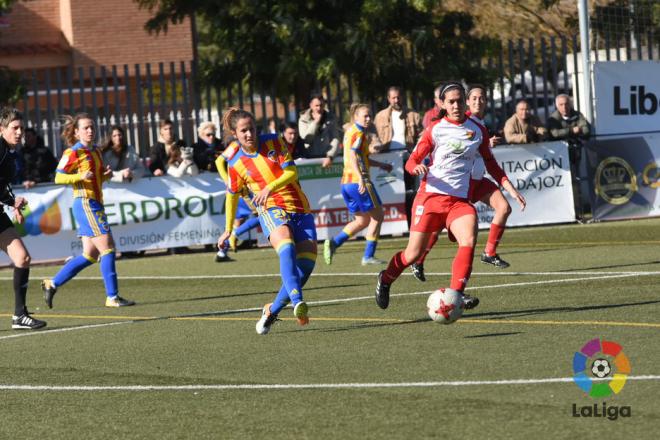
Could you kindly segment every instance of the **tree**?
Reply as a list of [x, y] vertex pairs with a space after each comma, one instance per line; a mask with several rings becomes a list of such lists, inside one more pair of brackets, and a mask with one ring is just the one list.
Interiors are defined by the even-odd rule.
[[[7, 67], [0, 65], [0, 106], [5, 105], [12, 105], [20, 99], [24, 91], [24, 88], [18, 75]], [[0, 0], [0, 15], [9, 11], [16, 0]]]
[[166, 32], [169, 23], [180, 23], [185, 17], [195, 15], [199, 30], [201, 72], [204, 80], [215, 85], [229, 85], [245, 78], [258, 87], [269, 90], [274, 86], [278, 96], [285, 97], [294, 94], [299, 107], [305, 104], [310, 91], [320, 82], [324, 82], [340, 74], [354, 79], [363, 98], [381, 97], [388, 86], [396, 84], [411, 92], [420, 92], [429, 97], [435, 84], [442, 79], [464, 79], [468, 81], [487, 81], [487, 72], [476, 65], [491, 46], [492, 39], [472, 36], [473, 22], [469, 14], [460, 12], [446, 13], [436, 0], [280, 0], [276, 1], [244, 0], [225, 2], [206, 0], [134, 0], [143, 8], [149, 9], [154, 16], [145, 24], [147, 29], [154, 32]]

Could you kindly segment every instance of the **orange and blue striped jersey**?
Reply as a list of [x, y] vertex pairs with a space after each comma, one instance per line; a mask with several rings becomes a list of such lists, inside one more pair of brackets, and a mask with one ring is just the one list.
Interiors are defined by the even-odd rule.
[[111, 176], [104, 176], [104, 166], [101, 152], [99, 148], [95, 147], [89, 148], [79, 142], [65, 150], [57, 167], [56, 173], [85, 175], [90, 170], [93, 174], [92, 178], [81, 180], [72, 184], [74, 191], [74, 197], [93, 199], [103, 204], [102, 183]]
[[369, 179], [369, 148], [370, 138], [364, 127], [362, 127], [355, 123], [345, 132], [343, 143], [343, 149], [344, 166], [341, 184], [358, 183], [360, 179], [360, 175], [356, 174], [355, 170], [352, 164], [350, 151], [355, 151], [358, 162], [358, 168], [364, 179]]
[[[252, 194], [257, 194], [269, 184], [274, 181], [283, 174], [285, 168], [295, 166], [293, 159], [285, 145], [284, 141], [274, 134], [259, 135], [257, 151], [253, 154], [248, 154], [241, 147], [228, 162], [228, 191], [239, 195], [246, 186]], [[272, 192], [266, 203], [266, 209], [273, 207], [278, 207], [290, 213], [309, 213], [310, 209], [308, 201], [298, 182], [294, 181]]]

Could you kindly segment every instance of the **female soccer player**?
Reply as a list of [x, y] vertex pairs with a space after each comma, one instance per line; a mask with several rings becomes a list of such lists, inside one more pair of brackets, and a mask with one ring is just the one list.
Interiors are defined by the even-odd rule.
[[344, 168], [341, 183], [342, 195], [350, 212], [355, 218], [345, 226], [341, 232], [331, 239], [325, 240], [324, 245], [324, 259], [327, 264], [331, 264], [335, 250], [356, 233], [368, 227], [364, 254], [362, 258], [362, 265], [383, 264], [384, 262], [374, 257], [383, 217], [382, 203], [370, 179], [369, 172], [370, 164], [390, 172], [393, 167], [389, 164], [368, 159], [370, 138], [366, 132], [371, 122], [370, 108], [365, 104], [353, 104], [350, 109], [351, 116], [353, 123], [345, 133], [343, 142], [344, 150]]
[[[492, 207], [495, 211], [491, 225], [485, 249], [481, 256], [482, 263], [491, 264], [503, 270], [511, 265], [500, 258], [496, 251], [505, 229], [506, 222], [511, 212], [511, 207], [498, 186], [484, 176], [485, 172], [484, 162], [482, 156], [477, 156], [472, 172], [470, 187], [470, 201], [474, 203], [480, 201]], [[467, 95], [470, 117], [483, 126], [485, 126], [484, 120], [486, 105], [486, 91], [483, 85], [473, 85]], [[493, 136], [490, 140], [490, 147], [493, 148], [501, 142], [501, 137]], [[526, 202], [522, 195], [517, 200], [524, 209]]]
[[54, 295], [58, 289], [82, 270], [100, 259], [100, 269], [104, 280], [106, 296], [105, 307], [133, 306], [135, 302], [119, 297], [115, 260], [115, 245], [103, 205], [102, 183], [112, 177], [111, 167], [104, 167], [100, 150], [94, 143], [96, 132], [95, 124], [88, 114], [80, 113], [72, 117], [66, 116], [62, 136], [63, 140], [70, 147], [65, 150], [56, 170], [55, 184], [72, 184], [74, 194], [73, 213], [83, 245], [83, 253], [67, 262], [53, 278], [43, 280], [42, 287], [46, 304], [52, 309]]
[[[488, 135], [484, 127], [466, 116], [466, 97], [464, 88], [459, 83], [448, 83], [441, 88], [440, 97], [445, 115], [431, 124], [425, 131], [406, 164], [406, 168], [410, 174], [424, 176], [412, 209], [413, 218], [407, 248], [393, 256], [387, 268], [379, 274], [376, 289], [376, 304], [383, 309], [388, 307], [390, 286], [408, 265], [416, 261], [426, 247], [431, 234], [445, 228], [458, 243], [458, 250], [453, 262], [450, 288], [462, 293], [471, 274], [477, 231], [476, 211], [468, 199], [471, 172], [477, 153], [481, 155], [490, 174], [515, 198], [524, 206], [524, 201], [510, 182], [493, 157], [489, 147]], [[479, 299], [464, 294], [464, 305], [467, 310], [478, 306]], [[423, 162], [427, 157], [431, 158], [428, 165]]]
[[[482, 157], [477, 153], [470, 183], [470, 202], [475, 203], [480, 201], [492, 207], [495, 211], [485, 249], [481, 257], [481, 262], [505, 269], [511, 265], [500, 258], [496, 250], [504, 231], [507, 219], [511, 212], [511, 207], [501, 191], [491, 180], [485, 177], [485, 165]], [[486, 107], [486, 91], [483, 85], [475, 85], [469, 88], [467, 96], [467, 103], [469, 110], [466, 114], [481, 125], [485, 127], [484, 119]], [[418, 260], [411, 266], [414, 276], [421, 281], [425, 281], [423, 262], [438, 238], [438, 234], [434, 233], [430, 238], [426, 249]], [[489, 138], [489, 144], [492, 149], [501, 143], [501, 137], [493, 136]], [[518, 201], [524, 210], [526, 201], [521, 195]]]
[[226, 113], [223, 119], [224, 130], [234, 136], [240, 147], [228, 161], [228, 188], [226, 200], [226, 231], [218, 238], [218, 247], [222, 246], [232, 233], [240, 191], [247, 187], [253, 195], [253, 202], [257, 208], [262, 229], [279, 256], [282, 286], [273, 302], [264, 306], [262, 316], [256, 325], [257, 334], [266, 334], [282, 309], [291, 301], [295, 317], [300, 325], [308, 325], [308, 305], [304, 302], [302, 289], [314, 268], [317, 253], [315, 224], [307, 199], [297, 181], [297, 169], [284, 143], [277, 135], [269, 134], [257, 137], [255, 120], [251, 113], [232, 107]]
[[[4, 212], [4, 208], [0, 206], [0, 247], [9, 257], [14, 265], [13, 280], [15, 299], [15, 310], [12, 319], [12, 328], [33, 330], [45, 327], [47, 323], [29, 315], [26, 305], [26, 297], [29, 279], [30, 256], [15, 228], [11, 220]], [[25, 220], [20, 210], [27, 205], [25, 198], [14, 196], [10, 183], [14, 177], [16, 169], [13, 150], [20, 143], [23, 132], [23, 116], [17, 109], [3, 108], [0, 112], [0, 204], [11, 207], [14, 212], [14, 216], [19, 225]]]

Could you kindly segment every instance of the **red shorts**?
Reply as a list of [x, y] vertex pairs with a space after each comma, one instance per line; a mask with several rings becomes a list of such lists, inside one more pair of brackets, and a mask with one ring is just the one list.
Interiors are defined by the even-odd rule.
[[484, 177], [483, 179], [478, 180], [470, 179], [469, 198], [470, 202], [475, 203], [480, 201], [494, 192], [499, 190], [499, 187], [489, 179]]
[[442, 230], [444, 227], [449, 231], [449, 227], [454, 220], [465, 215], [472, 215], [476, 216], [476, 210], [467, 199], [442, 194], [432, 193], [418, 193], [413, 203], [412, 212], [413, 218], [411, 224], [411, 231], [428, 233]]

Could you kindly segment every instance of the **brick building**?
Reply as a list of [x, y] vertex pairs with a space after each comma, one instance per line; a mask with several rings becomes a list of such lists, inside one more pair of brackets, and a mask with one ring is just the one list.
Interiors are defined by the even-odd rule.
[[149, 11], [140, 9], [133, 0], [100, 1], [96, 0], [28, 0], [16, 2], [4, 19], [9, 25], [0, 29], [0, 64], [15, 70], [27, 70], [69, 66], [73, 67], [104, 66], [143, 63], [152, 63], [176, 61], [190, 61], [193, 57], [191, 28], [188, 20], [179, 25], [170, 26], [167, 34], [150, 34], [143, 28], [150, 15]]

